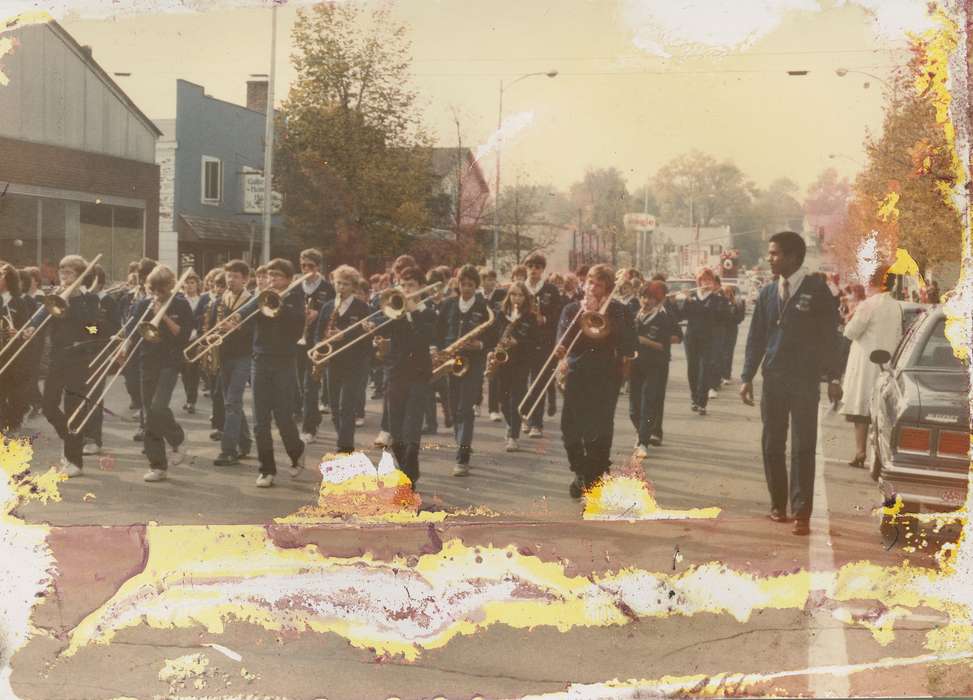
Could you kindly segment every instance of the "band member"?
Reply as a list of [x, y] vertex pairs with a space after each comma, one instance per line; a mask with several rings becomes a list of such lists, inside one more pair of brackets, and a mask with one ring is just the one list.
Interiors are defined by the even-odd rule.
[[[365, 362], [366, 366], [366, 370], [360, 381], [356, 406], [355, 421], [356, 428], [364, 426], [368, 383], [372, 373], [372, 367], [375, 354], [374, 346], [370, 345], [367, 349]], [[365, 306], [370, 310], [371, 286], [367, 280], [361, 278], [356, 295]]]
[[[419, 457], [421, 428], [431, 377], [430, 338], [434, 333], [435, 313], [426, 303], [407, 301], [410, 310], [382, 329], [381, 349], [386, 359], [388, 368], [388, 381], [386, 391], [386, 402], [389, 412], [390, 447], [399, 467], [415, 485], [420, 475]], [[418, 268], [410, 267], [397, 274], [397, 282], [404, 294], [417, 292], [423, 285], [424, 276]]]
[[[499, 309], [499, 339], [496, 347], [507, 353], [507, 362], [495, 366], [492, 379], [496, 380], [499, 403], [507, 424], [506, 451], [513, 452], [519, 450], [518, 441], [521, 430], [521, 418], [518, 408], [526, 393], [529, 375], [534, 358], [537, 341], [537, 319], [533, 301], [524, 283], [516, 281], [508, 287], [505, 298]], [[488, 355], [488, 366], [494, 362]]]
[[[557, 328], [557, 320], [560, 316], [562, 307], [561, 296], [556, 287], [545, 280], [546, 259], [539, 251], [529, 254], [524, 264], [528, 271], [527, 288], [534, 299], [538, 314], [538, 345], [531, 373], [531, 379], [536, 377], [554, 347]], [[536, 410], [528, 418], [528, 438], [543, 438], [543, 419], [545, 399], [541, 398]], [[552, 383], [546, 397], [549, 409], [549, 415], [553, 416], [556, 411], [556, 387]]]
[[518, 264], [513, 267], [510, 274], [511, 282], [526, 282], [527, 280], [528, 274], [526, 266]]
[[[301, 441], [293, 414], [294, 396], [297, 390], [296, 377], [296, 356], [300, 348], [297, 343], [303, 333], [305, 317], [301, 295], [295, 292], [283, 297], [281, 311], [273, 318], [258, 313], [255, 322], [252, 379], [254, 410], [254, 434], [260, 466], [256, 485], [263, 488], [272, 486], [276, 472], [276, 466], [271, 428], [271, 418], [276, 424], [287, 454], [291, 461], [290, 476], [295, 479], [304, 467], [305, 444]], [[267, 269], [269, 288], [281, 294], [291, 282], [294, 268], [289, 261], [277, 258], [268, 262]]]
[[266, 265], [259, 265], [255, 271], [255, 291], [258, 293], [268, 288], [269, 284], [268, 270]]
[[[188, 302], [193, 315], [192, 327], [188, 341], [191, 342], [197, 337], [199, 329], [199, 314], [203, 304], [203, 297], [200, 293], [201, 281], [197, 273], [193, 272], [185, 279], [182, 293]], [[186, 401], [182, 408], [187, 413], [194, 414], [200, 380], [200, 370], [199, 363], [183, 362], [181, 375]]]
[[[437, 404], [442, 406], [444, 415], [444, 422], [447, 428], [452, 427], [451, 408], [449, 402], [449, 383], [447, 377], [442, 376], [432, 380], [426, 406], [423, 434], [434, 435], [438, 432]], [[426, 302], [433, 310], [436, 316], [435, 333], [431, 343], [437, 350], [445, 347], [445, 342], [451, 305], [455, 303], [455, 297], [448, 298], [440, 291], [430, 297]], [[426, 284], [443, 283], [443, 290], [448, 280], [441, 268], [435, 268], [428, 271], [426, 277]]]
[[636, 454], [639, 458], [647, 456], [647, 447], [656, 431], [660, 405], [664, 403], [672, 340], [677, 334], [678, 320], [665, 309], [664, 302], [667, 290], [663, 282], [653, 281], [644, 284], [639, 294], [641, 308], [633, 320], [638, 348], [637, 356], [630, 368], [630, 417], [638, 435]]
[[[222, 442], [225, 417], [223, 387], [220, 369], [220, 349], [216, 348], [208, 353], [201, 362], [200, 372], [210, 378], [211, 400], [211, 411], [210, 422], [212, 430], [209, 436], [211, 441]], [[225, 272], [221, 269], [217, 268], [212, 280], [211, 295], [204, 317], [202, 330], [207, 330], [213, 327], [222, 320], [225, 309], [221, 301], [227, 290]]]
[[[391, 443], [390, 420], [388, 400], [386, 395], [383, 399], [383, 411], [380, 432], [372, 443], [376, 446], [386, 447]], [[400, 255], [394, 262], [390, 271], [390, 286], [395, 286], [399, 284], [401, 275], [404, 270], [417, 267], [414, 258], [409, 255]], [[383, 360], [383, 386], [387, 387], [392, 359], [385, 353]], [[373, 311], [379, 308], [379, 301], [377, 297], [373, 304]]]
[[[86, 284], [90, 292], [96, 295], [99, 301], [97, 329], [97, 338], [102, 344], [107, 343], [117, 332], [121, 325], [121, 318], [118, 301], [114, 296], [107, 294], [105, 290], [106, 274], [101, 265], [95, 265], [89, 274], [92, 284]], [[85, 442], [83, 450], [84, 456], [91, 456], [99, 454], [103, 445], [102, 433], [104, 417], [104, 408], [103, 404], [96, 409], [85, 425], [83, 431]], [[100, 395], [103, 385], [103, 381], [99, 386], [96, 396]]]
[[697, 275], [698, 288], [687, 295], [677, 295], [676, 299], [685, 299], [681, 314], [688, 321], [685, 336], [685, 347], [688, 377], [692, 402], [692, 410], [702, 416], [706, 415], [709, 390], [715, 386], [719, 372], [719, 359], [722, 349], [716, 341], [717, 327], [722, 325], [730, 310], [725, 298], [717, 292], [714, 272], [704, 267]]
[[[449, 378], [449, 393], [454, 423], [454, 433], [457, 445], [456, 464], [453, 471], [453, 476], [465, 476], [469, 474], [469, 466], [474, 430], [474, 405], [483, 380], [485, 365], [485, 348], [492, 340], [492, 328], [477, 337], [467, 340], [459, 351], [466, 364], [466, 370], [460, 377], [452, 373]], [[448, 326], [444, 345], [449, 346], [488, 320], [488, 303], [476, 291], [480, 284], [479, 274], [473, 265], [463, 265], [457, 276], [459, 297], [450, 304]]]
[[[214, 466], [233, 466], [239, 464], [239, 460], [250, 453], [252, 442], [249, 426], [244, 410], [243, 397], [247, 382], [251, 374], [251, 360], [253, 345], [253, 323], [247, 322], [244, 326], [233, 331], [219, 347], [219, 370], [224, 409], [224, 420], [222, 429], [221, 452], [214, 461]], [[238, 321], [235, 311], [249, 301], [253, 294], [246, 288], [250, 278], [250, 266], [242, 260], [230, 260], [224, 267], [227, 289], [220, 301], [222, 318], [227, 319], [227, 325], [232, 329]]]
[[[43, 359], [43, 352], [26, 353], [26, 369], [27, 394], [30, 410], [29, 418], [33, 418], [41, 413], [43, 401], [39, 385], [40, 369]], [[24, 300], [28, 313], [28, 317], [33, 314], [40, 305], [43, 298], [42, 279], [39, 267], [28, 267], [19, 270], [22, 294], [20, 298]]]
[[[164, 265], [156, 265], [146, 279], [146, 290], [149, 295], [135, 305], [126, 331], [130, 332], [147, 308], [151, 309], [146, 320], [151, 320], [168, 304], [165, 312], [158, 324], [159, 342], [142, 341], [140, 356], [141, 391], [146, 413], [144, 447], [150, 468], [143, 478], [146, 482], [166, 481], [168, 465], [177, 466], [184, 461], [186, 454], [180, 449], [185, 439], [184, 431], [176, 420], [170, 406], [172, 393], [179, 379], [183, 360], [183, 353], [193, 326], [192, 312], [186, 299], [180, 294], [173, 295], [176, 278], [172, 270]], [[167, 456], [166, 444], [172, 448], [171, 458]], [[134, 337], [125, 344], [131, 347]], [[122, 351], [121, 360], [125, 359], [126, 351]]]
[[[16, 345], [8, 347], [17, 331], [33, 314], [34, 304], [26, 300], [21, 293], [21, 275], [13, 266], [0, 260], [0, 346], [3, 350], [1, 364], [14, 353], [23, 341], [18, 340]], [[3, 374], [3, 389], [0, 393], [0, 431], [19, 431], [29, 408], [30, 401], [29, 368], [29, 355], [25, 350]]]
[[[139, 421], [139, 428], [133, 437], [134, 441], [139, 442], [144, 439], [144, 433], [145, 415], [143, 398], [141, 394], [141, 379], [139, 367], [139, 359], [136, 354], [128, 364], [123, 375], [126, 390], [130, 398], [130, 409]], [[135, 266], [135, 283], [129, 293], [122, 297], [121, 308], [121, 315], [123, 323], [128, 323], [131, 319], [134, 308], [137, 304], [147, 298], [146, 283], [147, 277], [154, 269], [158, 263], [152, 259], [144, 257]], [[141, 353], [141, 347], [134, 352]]]
[[[633, 325], [628, 323], [626, 308], [618, 300], [610, 299], [614, 284], [614, 273], [610, 265], [598, 264], [588, 270], [585, 286], [585, 298], [580, 302], [572, 302], [563, 309], [559, 326], [557, 353], [561, 358], [559, 370], [564, 376], [564, 404], [561, 419], [562, 436], [570, 467], [576, 476], [569, 487], [570, 496], [577, 498], [603, 475], [609, 472], [614, 423], [614, 413], [621, 385], [623, 359], [634, 356], [636, 349]], [[603, 306], [608, 333], [596, 340], [583, 335], [574, 344], [570, 353], [565, 356], [567, 347], [581, 330], [581, 323], [573, 322], [580, 307], [590, 312], [601, 312]]]
[[[311, 274], [309, 278], [304, 281], [298, 295], [305, 307], [305, 330], [301, 339], [303, 347], [310, 347], [311, 336], [321, 309], [326, 302], [334, 298], [335, 294], [334, 287], [322, 276], [323, 256], [319, 250], [313, 248], [302, 251], [300, 255], [301, 274]], [[301, 407], [302, 415], [301, 437], [307, 444], [314, 440], [321, 421], [321, 412], [319, 406], [319, 399], [321, 392], [321, 385], [314, 375], [313, 368], [304, 352], [298, 352], [297, 363], [302, 401]]]
[[[497, 285], [497, 275], [495, 270], [485, 267], [480, 270], [482, 288], [478, 291], [491, 305], [499, 318], [501, 306], [506, 296], [507, 290]], [[487, 393], [489, 417], [492, 422], [500, 422], [503, 418], [501, 412], [497, 387], [497, 378], [495, 374], [487, 379]], [[477, 415], [479, 415], [479, 408], [482, 403], [482, 386], [477, 403]]]
[[[370, 344], [358, 343], [355, 347], [337, 356], [326, 365], [325, 369], [332, 420], [337, 434], [337, 453], [352, 453], [355, 448], [355, 416], [358, 405], [358, 398], [363, 379], [367, 374]], [[312, 340], [313, 344], [358, 323], [371, 313], [369, 308], [355, 293], [360, 278], [357, 270], [347, 265], [341, 265], [332, 272], [332, 279], [336, 292], [336, 297], [326, 302], [317, 319]], [[341, 338], [338, 348], [357, 339], [366, 330], [359, 324], [356, 329]]]
[[578, 277], [573, 273], [568, 273], [565, 277], [564, 286], [562, 290], [562, 306], [566, 305], [572, 301], [578, 301], [581, 297], [579, 297], [581, 285], [579, 284]]
[[[85, 380], [88, 374], [87, 366], [97, 349], [97, 345], [92, 342], [88, 329], [97, 324], [98, 300], [94, 294], [82, 292], [80, 286], [75, 288], [64, 314], [52, 317], [46, 326], [51, 348], [48, 372], [44, 385], [43, 408], [44, 415], [65, 445], [60, 467], [69, 478], [81, 475], [83, 467], [83, 435], [69, 432], [66, 418], [73, 414], [85, 397]], [[88, 263], [79, 255], [68, 255], [59, 262], [58, 273], [61, 287], [66, 288], [74, 283], [85, 270]], [[33, 328], [27, 328], [24, 334], [25, 340], [33, 336]]]
[[721, 369], [722, 385], [729, 384], [732, 378], [732, 367], [738, 335], [739, 326], [746, 317], [746, 303], [742, 294], [738, 295], [736, 289], [730, 285], [724, 285], [723, 294], [727, 299], [730, 306], [730, 313], [726, 322], [726, 328], [724, 339]]

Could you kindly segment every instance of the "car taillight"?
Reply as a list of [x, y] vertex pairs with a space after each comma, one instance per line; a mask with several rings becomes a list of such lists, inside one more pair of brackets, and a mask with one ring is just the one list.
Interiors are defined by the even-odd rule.
[[964, 457], [969, 453], [970, 445], [970, 435], [964, 432], [940, 430], [939, 439], [938, 453], [954, 456]]
[[928, 453], [930, 450], [930, 441], [931, 433], [928, 429], [908, 427], [904, 427], [899, 429], [898, 440], [898, 449], [916, 452]]

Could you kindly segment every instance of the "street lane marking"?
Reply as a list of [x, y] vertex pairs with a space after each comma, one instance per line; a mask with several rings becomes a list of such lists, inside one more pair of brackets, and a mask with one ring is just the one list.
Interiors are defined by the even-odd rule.
[[[836, 565], [830, 542], [830, 516], [825, 481], [824, 467], [828, 460], [824, 452], [822, 425], [823, 404], [819, 403], [817, 418], [817, 436], [815, 458], [816, 463], [813, 494], [813, 508], [811, 520], [811, 533], [808, 539], [809, 555], [809, 570], [813, 572], [836, 571]], [[835, 626], [835, 621], [830, 611], [817, 605], [812, 611], [809, 631], [811, 635], [808, 651], [808, 667], [846, 667], [849, 660], [844, 625]], [[813, 697], [848, 697], [850, 693], [850, 682], [848, 676], [842, 673], [833, 674], [822, 673], [810, 675], [809, 688]]]

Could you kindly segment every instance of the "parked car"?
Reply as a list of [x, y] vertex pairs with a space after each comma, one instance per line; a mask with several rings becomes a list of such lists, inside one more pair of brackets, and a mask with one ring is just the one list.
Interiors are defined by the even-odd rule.
[[891, 506], [900, 496], [906, 513], [927, 510], [952, 510], [965, 502], [969, 472], [970, 444], [968, 395], [969, 379], [963, 363], [955, 357], [945, 334], [945, 315], [941, 306], [931, 307], [912, 324], [892, 355], [880, 349], [872, 353], [871, 359], [883, 367], [872, 393], [867, 462], [887, 504]]

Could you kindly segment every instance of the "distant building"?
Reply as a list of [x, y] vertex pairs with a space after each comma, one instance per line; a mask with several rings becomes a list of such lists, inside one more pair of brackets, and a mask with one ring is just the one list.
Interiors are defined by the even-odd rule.
[[0, 58], [0, 72], [10, 80], [0, 91], [0, 258], [18, 266], [39, 266], [46, 280], [54, 282], [58, 260], [66, 254], [80, 254], [88, 258], [102, 252], [102, 265], [111, 280], [124, 279], [128, 262], [159, 253], [159, 169], [155, 162], [155, 144], [160, 132], [94, 59], [91, 48], [79, 45], [56, 21], [28, 24], [9, 23], [0, 33], [0, 39], [14, 38], [14, 48]]
[[732, 247], [732, 238], [729, 226], [705, 227], [671, 226], [661, 223], [652, 236], [652, 258], [655, 262], [655, 268], [668, 274], [672, 277], [692, 277], [700, 267], [720, 268], [720, 254]]
[[471, 232], [488, 223], [482, 219], [486, 213], [490, 190], [483, 172], [469, 148], [445, 147], [432, 148], [431, 159], [431, 167], [434, 178], [434, 184], [431, 202], [436, 227], [445, 229]]
[[[251, 262], [260, 259], [262, 243], [262, 178], [267, 80], [247, 81], [247, 107], [240, 106], [206, 95], [203, 87], [184, 80], [177, 80], [175, 119], [160, 119], [155, 122], [163, 134], [156, 147], [155, 158], [161, 169], [161, 201], [159, 213], [159, 253], [161, 261], [182, 269], [192, 266], [200, 274], [237, 257]], [[299, 245], [285, 236], [280, 215], [272, 216], [271, 254], [294, 258]]]

